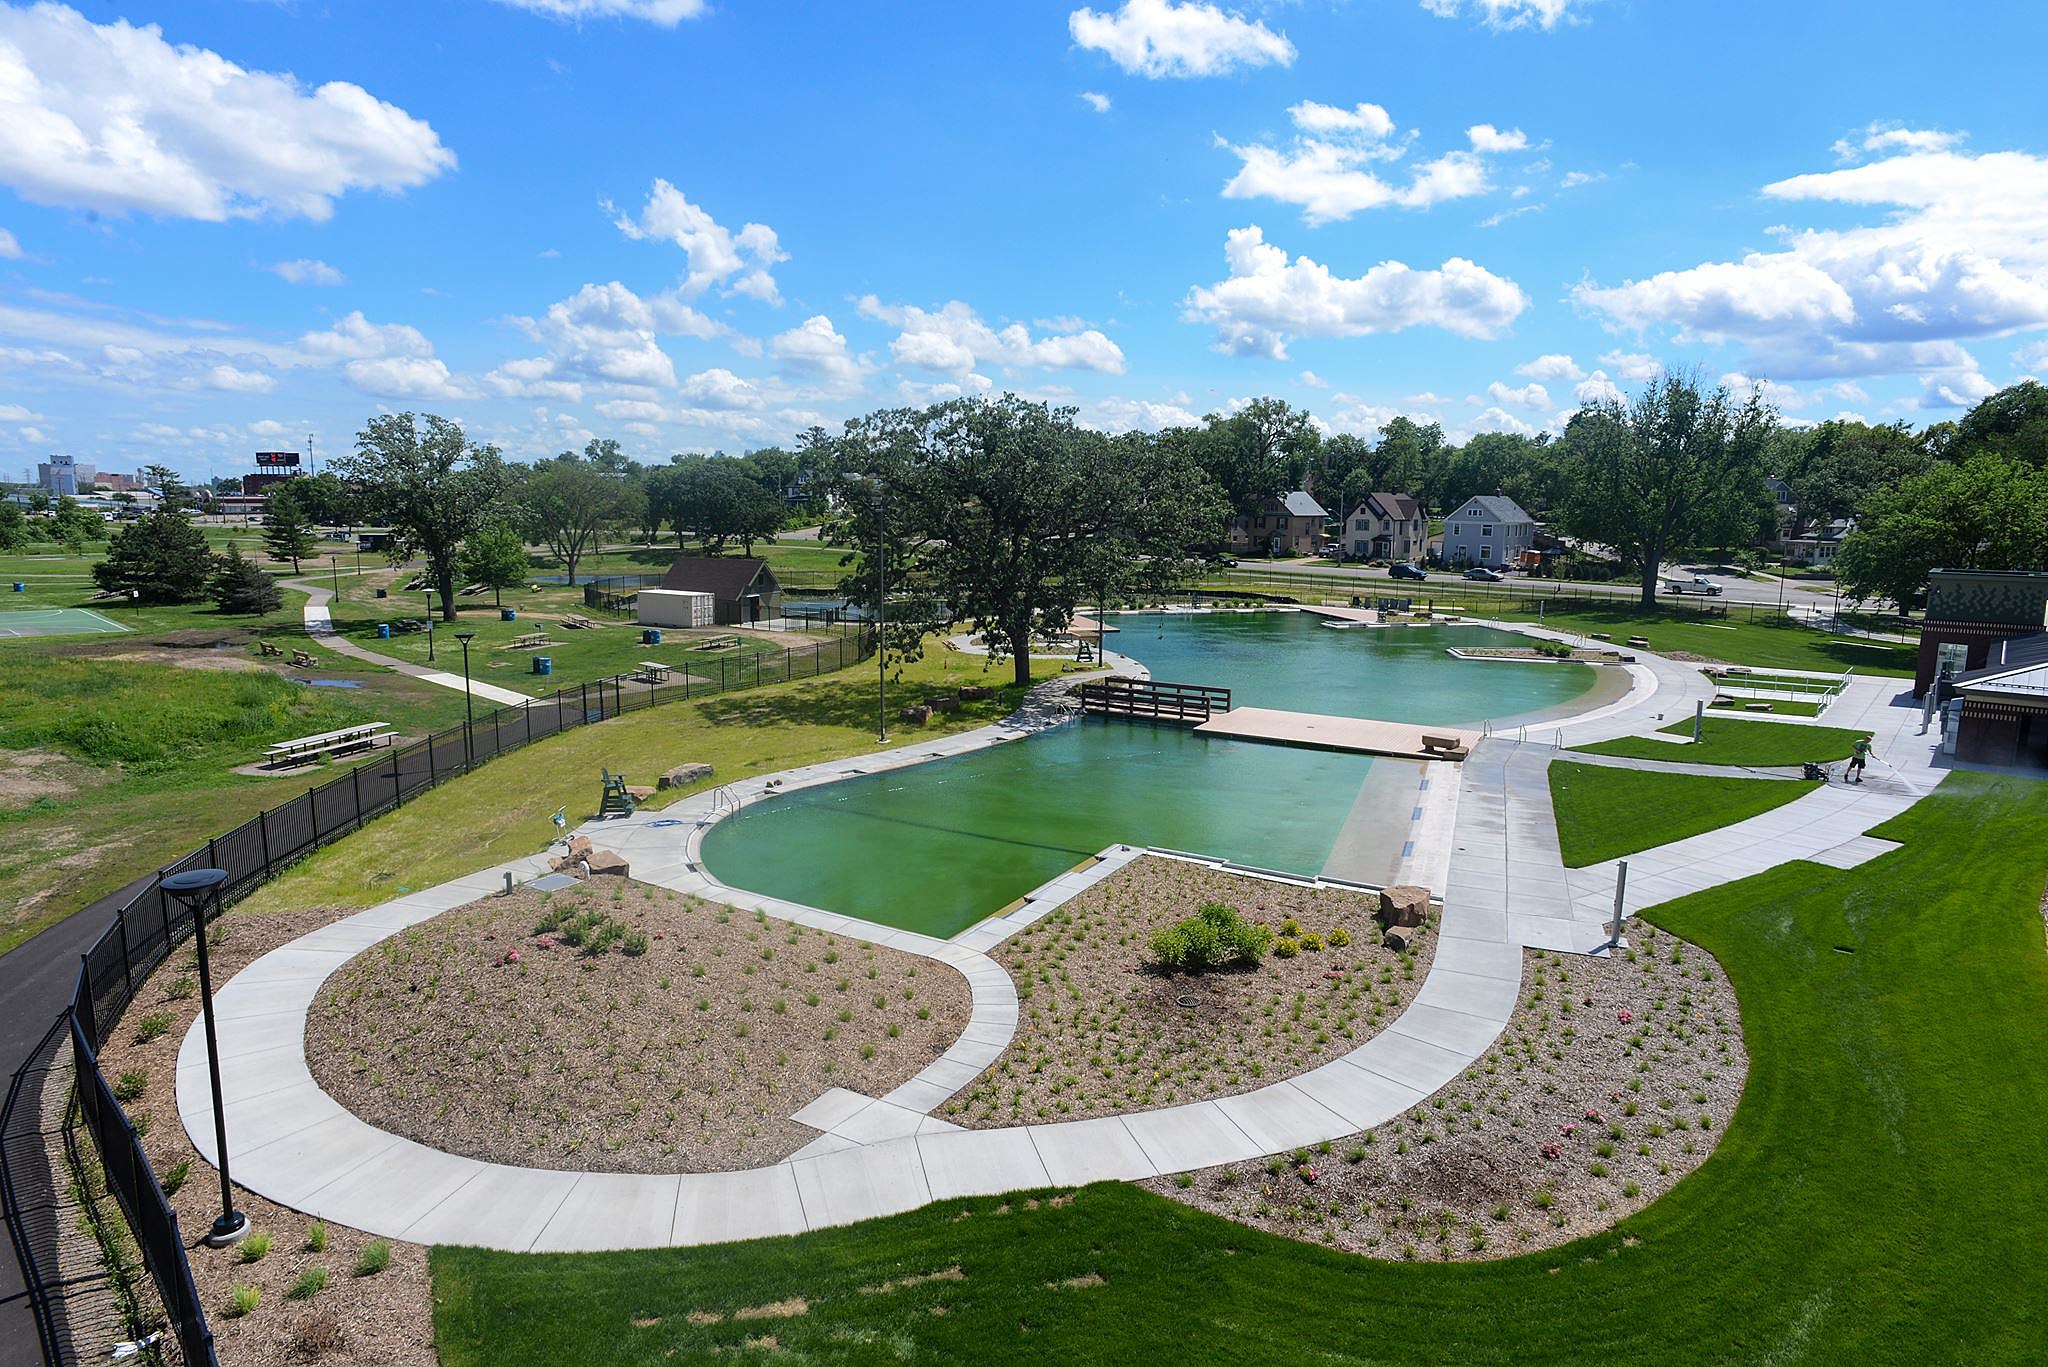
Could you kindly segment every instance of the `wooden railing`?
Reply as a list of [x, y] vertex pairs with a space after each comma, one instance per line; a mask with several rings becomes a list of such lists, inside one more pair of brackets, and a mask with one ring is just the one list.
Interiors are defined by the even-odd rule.
[[1111, 679], [1081, 684], [1075, 689], [1085, 714], [1160, 722], [1203, 723], [1216, 713], [1231, 709], [1231, 690], [1214, 686], [1141, 680]]

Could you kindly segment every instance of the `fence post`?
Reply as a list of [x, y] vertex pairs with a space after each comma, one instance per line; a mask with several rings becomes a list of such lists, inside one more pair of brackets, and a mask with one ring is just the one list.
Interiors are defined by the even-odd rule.
[[132, 1000], [134, 991], [125, 916], [117, 911], [115, 920], [119, 929], [124, 975], [124, 986], [126, 999]]
[[264, 875], [266, 880], [271, 876], [271, 859], [270, 848], [267, 831], [267, 810], [259, 809], [258, 815], [259, 835], [264, 864]]
[[391, 759], [394, 807], [401, 805], [404, 799], [402, 779], [398, 761], [398, 751], [394, 746]]
[[720, 672], [719, 683], [719, 692], [725, 692], [727, 687], [726, 669], [727, 659], [722, 654], [719, 658], [719, 668]]
[[352, 790], [356, 813], [356, 826], [359, 831], [364, 821], [360, 787], [360, 766], [351, 768]]
[[525, 744], [531, 744], [533, 739], [531, 715], [531, 703], [521, 708], [525, 719]]
[[431, 731], [426, 739], [427, 757], [429, 762], [430, 778], [430, 788], [438, 785], [438, 779], [434, 755], [434, 744], [437, 736]]
[[579, 724], [587, 722], [589, 709], [588, 694], [588, 684], [585, 682], [579, 685], [581, 707], [579, 713]]

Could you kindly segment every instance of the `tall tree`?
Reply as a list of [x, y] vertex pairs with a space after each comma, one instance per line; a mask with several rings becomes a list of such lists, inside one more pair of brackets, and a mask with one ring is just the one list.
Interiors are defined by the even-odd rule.
[[300, 560], [313, 554], [317, 545], [317, 538], [296, 486], [304, 481], [294, 479], [274, 483], [266, 501], [264, 517], [264, 544], [272, 560], [290, 560], [295, 575], [301, 571]]
[[282, 603], [282, 597], [275, 578], [242, 555], [238, 546], [231, 542], [228, 551], [217, 559], [214, 574], [208, 586], [208, 592], [221, 612], [232, 614], [265, 615], [278, 609]]
[[374, 417], [358, 435], [355, 451], [330, 462], [342, 477], [356, 484], [371, 515], [388, 524], [393, 536], [393, 554], [401, 559], [425, 555], [440, 599], [443, 621], [454, 622], [457, 615], [454, 579], [459, 545], [490, 521], [510, 480], [507, 468], [496, 446], [471, 443], [458, 423], [437, 415], [404, 413]]
[[1905, 611], [1925, 586], [1932, 569], [2048, 570], [2048, 469], [2036, 469], [2022, 460], [1984, 453], [1960, 465], [1940, 461], [1922, 473], [1870, 492], [1860, 510], [1857, 526], [1844, 541], [1832, 564], [1842, 586], [1858, 600], [1874, 597], [1889, 600]]
[[515, 526], [499, 521], [464, 542], [460, 558], [461, 575], [468, 580], [493, 589], [495, 605], [502, 606], [502, 589], [525, 583], [529, 570], [529, 561], [524, 540]]
[[25, 547], [31, 540], [28, 523], [19, 506], [10, 500], [0, 500], [0, 550], [17, 551]]
[[115, 533], [110, 537], [106, 558], [93, 566], [93, 577], [101, 589], [137, 596], [144, 603], [176, 603], [198, 601], [204, 594], [213, 570], [213, 556], [202, 532], [180, 511], [160, 507]]
[[1307, 412], [1295, 410], [1282, 400], [1261, 397], [1230, 414], [1209, 414], [1202, 429], [1186, 429], [1170, 434], [1169, 444], [1181, 444], [1205, 472], [1210, 482], [1223, 493], [1230, 515], [1250, 515], [1268, 498], [1301, 487], [1320, 438]]
[[353, 491], [332, 471], [324, 470], [316, 474], [300, 477], [289, 482], [295, 497], [308, 520], [315, 525], [340, 526], [352, 524], [355, 520], [353, 509]]
[[177, 473], [168, 467], [160, 464], [151, 464], [140, 468], [139, 477], [144, 487], [155, 492], [158, 496], [160, 506], [175, 512], [194, 506], [194, 498], [191, 490]]
[[1903, 422], [1875, 427], [1855, 420], [1835, 420], [1821, 423], [1805, 435], [1797, 465], [1781, 475], [1793, 487], [1799, 521], [1824, 524], [1838, 519], [1856, 516], [1865, 499], [1875, 490], [1886, 488], [1926, 471], [1931, 460]]
[[1723, 386], [1704, 393], [1695, 377], [1669, 373], [1651, 382], [1631, 404], [1612, 400], [1583, 407], [1567, 424], [1561, 452], [1566, 490], [1560, 523], [1569, 534], [1610, 548], [1640, 571], [1641, 604], [1654, 607], [1663, 557], [1684, 547], [1718, 544], [1748, 536], [1764, 493], [1763, 451], [1776, 414], [1756, 393], [1738, 405]]
[[580, 560], [600, 546], [606, 533], [637, 520], [633, 498], [640, 491], [620, 472], [611, 472], [591, 460], [566, 451], [554, 460], [539, 463], [516, 491], [521, 529], [565, 563], [569, 585], [574, 586]]
[[1979, 454], [1999, 454], [2020, 460], [2038, 469], [2048, 467], [2048, 388], [2033, 380], [2026, 380], [1986, 397], [1955, 422], [1931, 428], [1922, 436], [1932, 453], [1941, 459], [1960, 464]]

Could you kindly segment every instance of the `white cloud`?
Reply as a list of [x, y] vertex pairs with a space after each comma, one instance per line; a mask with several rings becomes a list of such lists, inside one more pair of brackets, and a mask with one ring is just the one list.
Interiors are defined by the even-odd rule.
[[467, 391], [455, 383], [447, 365], [436, 357], [393, 356], [351, 361], [343, 369], [350, 383], [366, 394], [386, 398], [467, 398]]
[[585, 19], [626, 18], [643, 20], [661, 27], [673, 27], [684, 20], [696, 18], [707, 11], [707, 0], [497, 0], [502, 4], [561, 20], [580, 22]]
[[304, 334], [299, 341], [300, 349], [315, 357], [330, 359], [353, 359], [398, 356], [424, 357], [433, 355], [433, 347], [423, 333], [409, 325], [372, 323], [358, 310], [347, 315], [327, 330]]
[[18, 404], [0, 404], [0, 421], [16, 423], [41, 421], [44, 416]]
[[1640, 382], [1654, 379], [1665, 371], [1662, 363], [1654, 357], [1643, 353], [1628, 353], [1617, 350], [1604, 353], [1599, 358], [1601, 365], [1611, 369], [1624, 380], [1630, 382]]
[[380, 398], [470, 398], [472, 391], [456, 380], [445, 363], [434, 356], [434, 348], [422, 332], [406, 324], [375, 324], [355, 310], [325, 331], [305, 334], [299, 341], [300, 350], [315, 361], [341, 360], [343, 376], [361, 392]]
[[1562, 22], [1576, 21], [1575, 7], [1582, 8], [1588, 0], [1421, 0], [1423, 8], [1439, 17], [1450, 18], [1469, 11], [1490, 29], [1501, 31], [1532, 27], [1550, 30]]
[[41, 428], [34, 426], [24, 426], [19, 429], [18, 435], [21, 441], [33, 445], [45, 444], [49, 439], [48, 434]]
[[2048, 211], [2048, 159], [2014, 151], [1974, 155], [1939, 149], [1903, 152], [1844, 169], [1792, 177], [1763, 187], [1771, 199], [1886, 208], [1882, 221], [1862, 228], [1781, 230], [1782, 248], [1663, 273], [1614, 287], [1582, 283], [1574, 298], [1615, 326], [1638, 331], [1668, 326], [1681, 343], [1738, 341], [1750, 347], [1749, 367], [1791, 377], [1976, 368], [1952, 351], [1960, 339], [1997, 336], [2048, 325], [2048, 244], [2036, 227]]
[[1284, 359], [1291, 337], [1352, 337], [1397, 331], [1416, 326], [1434, 326], [1464, 337], [1491, 338], [1509, 325], [1530, 304], [1518, 285], [1463, 258], [1450, 258], [1435, 270], [1415, 270], [1398, 261], [1384, 261], [1353, 280], [1337, 276], [1327, 267], [1303, 255], [1290, 261], [1286, 250], [1266, 243], [1259, 226], [1231, 230], [1225, 244], [1228, 279], [1190, 291], [1182, 318], [1214, 325], [1221, 351]]
[[274, 376], [260, 371], [245, 370], [223, 363], [214, 366], [207, 372], [206, 387], [227, 392], [269, 394], [277, 388], [277, 382]]
[[580, 402], [583, 396], [583, 385], [576, 381], [552, 378], [555, 366], [554, 358], [544, 356], [510, 360], [499, 365], [483, 377], [483, 383], [492, 391], [504, 397], [538, 398], [571, 403]]
[[1180, 403], [1112, 397], [1096, 401], [1084, 409], [1084, 420], [1087, 425], [1113, 435], [1135, 430], [1154, 432], [1175, 427], [1195, 427], [1201, 424], [1201, 418]]
[[1541, 356], [1516, 368], [1516, 373], [1536, 380], [1555, 381], [1563, 380], [1576, 381], [1584, 378], [1585, 372], [1570, 355], [1553, 353]]
[[1626, 403], [1626, 397], [1621, 390], [1609, 377], [1605, 370], [1597, 369], [1575, 386], [1574, 396], [1580, 404]]
[[1918, 404], [1922, 408], [1970, 408], [1997, 391], [1997, 387], [1977, 371], [1963, 371], [1954, 374], [1929, 376], [1923, 383], [1923, 392]]
[[1873, 121], [1865, 127], [1837, 140], [1831, 148], [1839, 161], [1852, 162], [1862, 160], [1865, 154], [1887, 154], [1901, 152], [1939, 152], [1949, 150], [1962, 142], [1962, 135], [1938, 130], [1912, 129], [1895, 122]]
[[251, 72], [206, 49], [166, 43], [159, 28], [117, 20], [100, 26], [61, 4], [23, 9], [0, 6], [0, 180], [34, 203], [220, 222], [233, 217], [330, 218], [335, 197], [355, 189], [398, 190], [420, 185], [453, 168], [456, 158], [427, 123], [347, 82], [329, 82], [309, 91], [288, 73]]
[[767, 349], [770, 356], [797, 371], [811, 374], [837, 384], [857, 382], [862, 368], [849, 352], [846, 338], [837, 331], [828, 317], [822, 314], [813, 316], [797, 326], [770, 338]]
[[1084, 102], [1095, 112], [1099, 114], [1106, 114], [1112, 109], [1112, 100], [1108, 95], [1093, 91], [1081, 91], [1078, 97]]
[[1113, 14], [1082, 8], [1069, 14], [1070, 35], [1080, 48], [1102, 51], [1124, 71], [1152, 78], [1209, 76], [1226, 73], [1241, 66], [1292, 65], [1297, 49], [1284, 35], [1274, 33], [1261, 21], [1249, 20], [1206, 3], [1176, 3], [1172, 0], [1129, 0]]
[[1108, 374], [1123, 374], [1126, 360], [1119, 346], [1097, 328], [1033, 339], [1023, 323], [1011, 323], [999, 329], [990, 328], [968, 304], [954, 299], [935, 311], [908, 305], [886, 305], [871, 294], [858, 301], [860, 315], [901, 329], [889, 350], [898, 364], [955, 376], [984, 365], [1047, 369], [1079, 369]]
[[295, 259], [266, 265], [261, 268], [277, 275], [292, 285], [307, 284], [319, 286], [338, 286], [345, 283], [345, 276], [337, 269], [319, 259]]
[[1479, 414], [1460, 435], [1468, 436], [1476, 432], [1495, 432], [1526, 436], [1533, 436], [1539, 428], [1498, 407], [1489, 407]]
[[705, 407], [727, 409], [760, 408], [763, 404], [763, 397], [757, 385], [724, 368], [712, 368], [688, 377], [678, 388], [683, 398]]
[[716, 284], [726, 293], [750, 296], [768, 304], [780, 304], [780, 295], [771, 273], [774, 266], [789, 259], [772, 228], [750, 221], [734, 234], [665, 180], [657, 179], [638, 218], [621, 213], [607, 202], [606, 211], [615, 214], [614, 223], [628, 238], [667, 240], [684, 250], [688, 269], [681, 288], [692, 296]]
[[1487, 394], [1497, 404], [1510, 405], [1531, 410], [1548, 410], [1553, 406], [1550, 396], [1543, 385], [1533, 381], [1519, 388], [1512, 388], [1497, 379], [1489, 384]]
[[1329, 382], [1312, 370], [1305, 370], [1300, 373], [1299, 379], [1302, 383], [1310, 388], [1321, 389], [1329, 389]]
[[1397, 161], [1407, 152], [1407, 142], [1395, 140], [1395, 123], [1383, 107], [1363, 102], [1349, 109], [1304, 100], [1287, 110], [1297, 134], [1286, 148], [1260, 142], [1241, 146], [1218, 139], [1243, 165], [1222, 190], [1225, 198], [1267, 198], [1302, 207], [1305, 221], [1312, 225], [1344, 220], [1361, 211], [1383, 207], [1426, 208], [1442, 202], [1479, 195], [1493, 189], [1484, 156], [1527, 147], [1527, 138], [1519, 129], [1502, 132], [1484, 123], [1467, 130], [1473, 150], [1458, 149], [1412, 166], [1403, 182], [1373, 171], [1371, 163]]
[[1437, 408], [1446, 406], [1456, 402], [1452, 397], [1425, 390], [1416, 394], [1404, 396], [1401, 401], [1405, 405], [1416, 408]]
[[1525, 150], [1529, 144], [1526, 134], [1520, 129], [1501, 130], [1490, 124], [1482, 123], [1470, 127], [1467, 131], [1473, 150], [1482, 154], [1493, 154]]
[[1560, 189], [1568, 190], [1607, 180], [1606, 172], [1594, 172], [1572, 171], [1565, 174], [1559, 182]]
[[0, 259], [9, 260], [17, 260], [22, 258], [24, 254], [14, 234], [8, 230], [0, 227]]

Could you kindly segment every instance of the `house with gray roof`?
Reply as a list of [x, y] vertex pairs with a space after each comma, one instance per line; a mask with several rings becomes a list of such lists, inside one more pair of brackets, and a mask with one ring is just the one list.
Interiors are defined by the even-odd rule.
[[1419, 562], [1426, 553], [1428, 538], [1427, 521], [1417, 500], [1406, 494], [1375, 491], [1360, 501], [1347, 516], [1342, 533], [1345, 553], [1350, 559]]
[[1536, 525], [1533, 518], [1506, 495], [1474, 495], [1445, 519], [1443, 529], [1443, 559], [1451, 566], [1481, 566], [1497, 569], [1521, 567], [1534, 543]]
[[1330, 519], [1326, 510], [1307, 491], [1295, 491], [1266, 499], [1254, 514], [1234, 517], [1229, 530], [1229, 545], [1235, 553], [1260, 555], [1314, 555], [1320, 551], [1326, 539], [1325, 527]]

